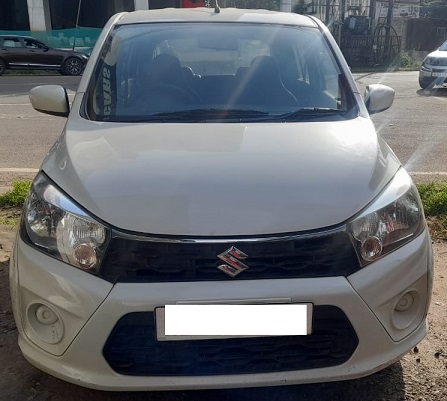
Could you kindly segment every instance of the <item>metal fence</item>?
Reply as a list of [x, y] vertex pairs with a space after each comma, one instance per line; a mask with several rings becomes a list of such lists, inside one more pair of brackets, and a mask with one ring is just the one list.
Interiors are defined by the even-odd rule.
[[374, 35], [348, 35], [342, 36], [341, 43], [341, 49], [349, 65], [354, 66], [366, 66], [385, 65], [391, 62], [401, 51], [401, 36], [393, 35], [383, 35], [378, 34]]

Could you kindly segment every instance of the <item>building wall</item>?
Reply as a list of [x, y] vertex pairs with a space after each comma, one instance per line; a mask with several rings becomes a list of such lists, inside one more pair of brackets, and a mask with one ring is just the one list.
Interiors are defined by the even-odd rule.
[[[148, 0], [22, 0], [27, 1], [27, 5], [29, 17], [29, 27], [31, 31], [41, 31], [45, 30], [70, 28], [78, 26], [91, 27], [102, 27], [113, 14], [123, 11], [132, 11], [136, 9], [148, 9]], [[12, 0], [0, 0], [3, 2]]]
[[27, 4], [27, 0], [0, 0], [0, 30], [29, 30], [29, 22]]
[[[151, 9], [156, 9], [169, 7], [192, 6], [197, 3], [197, 5], [203, 5], [204, 1], [182, 0], [11, 0], [0, 0], [0, 25], [3, 20], [10, 21], [13, 13], [10, 8], [17, 3], [24, 3], [17, 6], [20, 10], [28, 11], [29, 17], [29, 29], [32, 31], [41, 31], [53, 29], [61, 29], [70, 28], [78, 26], [87, 27], [102, 27], [112, 15], [118, 12]], [[26, 21], [26, 28], [28, 28], [28, 17], [22, 17], [21, 20]], [[12, 29], [4, 23], [5, 27], [0, 29]], [[3, 14], [8, 16], [2, 18]], [[286, 2], [291, 0], [281, 0]]]

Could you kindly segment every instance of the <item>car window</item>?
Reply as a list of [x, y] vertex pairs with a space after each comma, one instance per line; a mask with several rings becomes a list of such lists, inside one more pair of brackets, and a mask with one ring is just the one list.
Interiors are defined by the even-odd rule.
[[46, 46], [42, 43], [32, 39], [25, 39], [25, 45], [27, 48], [31, 48], [35, 49], [40, 48], [46, 48]]
[[226, 23], [217, 24], [193, 23], [170, 23], [121, 26], [114, 30], [106, 43], [89, 87], [87, 104], [88, 118], [95, 120], [122, 121], [144, 121], [163, 114], [167, 121], [197, 121], [201, 113], [204, 120], [222, 119], [226, 121], [253, 120], [262, 121], [274, 117], [279, 117], [304, 109], [329, 109], [333, 118], [351, 110], [354, 103], [349, 100], [341, 73], [324, 36], [318, 29], [310, 28], [256, 24]]
[[447, 41], [446, 41], [440, 46], [439, 50], [446, 51], [447, 51]]
[[21, 45], [19, 39], [13, 38], [7, 38], [9, 39], [4, 39], [3, 44], [2, 46], [5, 47], [12, 48], [17, 47], [21, 47]]
[[36, 42], [35, 41], [26, 39], [24, 42], [25, 42], [25, 46], [28, 48], [38, 48], [38, 46]]

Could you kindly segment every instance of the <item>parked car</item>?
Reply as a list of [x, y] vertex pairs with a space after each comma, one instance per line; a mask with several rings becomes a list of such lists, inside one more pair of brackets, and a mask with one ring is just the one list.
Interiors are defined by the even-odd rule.
[[0, 36], [0, 76], [8, 69], [15, 70], [56, 70], [65, 75], [80, 75], [82, 72], [88, 59], [88, 55], [77, 51], [52, 48], [42, 42], [31, 37], [11, 35]]
[[45, 159], [28, 195], [10, 263], [10, 286], [21, 351], [29, 362], [50, 374], [79, 385], [106, 390], [159, 390], [264, 386], [352, 379], [373, 373], [395, 362], [424, 338], [434, 267], [431, 244], [418, 191], [394, 153], [376, 132], [369, 115], [388, 109], [394, 100], [394, 90], [381, 84], [369, 85], [363, 99], [343, 57], [328, 29], [317, 18], [290, 13], [252, 10], [198, 8], [153, 10], [118, 14], [110, 19], [91, 55], [70, 109], [66, 89], [56, 85], [34, 87], [29, 96], [36, 111], [68, 117], [64, 131]]
[[424, 89], [433, 87], [436, 85], [441, 85], [447, 81], [447, 41], [445, 41], [438, 49], [428, 54], [423, 61], [419, 71], [419, 83], [420, 87]]

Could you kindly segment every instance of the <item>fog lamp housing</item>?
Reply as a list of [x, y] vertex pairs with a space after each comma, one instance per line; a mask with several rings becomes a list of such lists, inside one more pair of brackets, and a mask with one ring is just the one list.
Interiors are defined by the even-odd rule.
[[64, 326], [61, 318], [55, 310], [47, 304], [38, 302], [40, 303], [33, 303], [27, 308], [26, 317], [29, 326], [37, 337], [42, 341], [48, 344], [57, 344], [64, 338]]

